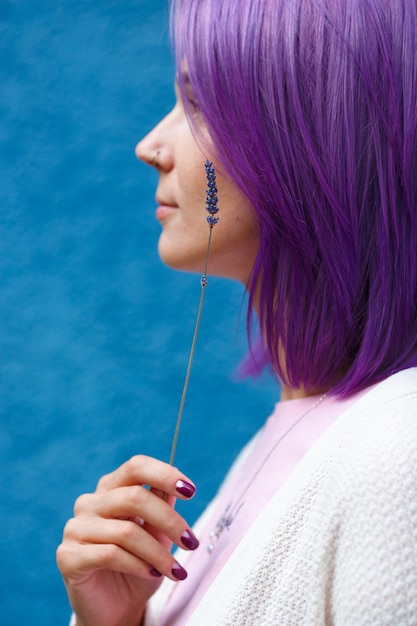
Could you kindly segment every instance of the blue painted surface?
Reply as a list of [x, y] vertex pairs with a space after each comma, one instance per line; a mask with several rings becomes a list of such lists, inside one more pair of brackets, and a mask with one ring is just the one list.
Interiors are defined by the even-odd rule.
[[[134, 145], [173, 104], [173, 72], [167, 34], [167, 7], [165, 1], [133, 0], [2, 0], [0, 4], [0, 127], [1, 174], [0, 197], [0, 450], [1, 458], [0, 507], [0, 623], [4, 626], [67, 624], [69, 609], [55, 561], [55, 550], [77, 494], [92, 490], [98, 478], [138, 451], [167, 459], [184, 375], [199, 294], [199, 277], [174, 273], [160, 263], [156, 251], [159, 227], [154, 217], [156, 175], [134, 159]], [[196, 357], [176, 462], [200, 487], [195, 500], [179, 509], [192, 522], [214, 493], [221, 476], [245, 440], [259, 427], [279, 394], [272, 381], [231, 383], [233, 369], [245, 351], [243, 294], [240, 285], [212, 278], [208, 287]]]

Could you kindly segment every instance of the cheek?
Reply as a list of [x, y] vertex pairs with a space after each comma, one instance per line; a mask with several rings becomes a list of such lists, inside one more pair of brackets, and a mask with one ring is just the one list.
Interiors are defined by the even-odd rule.
[[248, 199], [235, 185], [221, 179], [218, 182], [219, 211], [218, 216], [226, 225], [231, 235], [235, 234], [238, 237], [252, 236], [255, 230], [257, 233], [257, 222], [254, 210]]
[[200, 166], [194, 163], [187, 167], [185, 163], [180, 177], [179, 178], [179, 186], [183, 207], [187, 210], [188, 214], [195, 213], [196, 217], [205, 213], [205, 201], [207, 184], [204, 169], [204, 164]]
[[[205, 170], [205, 157], [196, 146], [188, 143], [189, 150], [181, 149], [181, 160], [177, 159], [176, 168], [180, 210], [164, 222], [158, 248], [159, 254], [163, 262], [175, 269], [197, 272], [203, 272], [209, 236], [209, 227], [207, 223], [206, 198], [207, 180]], [[239, 280], [245, 283], [251, 271], [258, 247], [257, 226], [255, 216], [247, 198], [236, 188], [235, 184], [221, 174], [220, 168], [216, 168], [218, 193], [219, 221], [213, 228], [208, 269], [208, 273]]]
[[249, 247], [252, 248], [253, 244], [258, 242], [258, 229], [256, 219], [250, 210], [247, 207], [243, 206], [230, 212], [225, 207], [213, 234], [213, 239], [219, 247], [223, 248], [225, 252], [240, 251], [244, 250]]
[[253, 210], [245, 197], [241, 196], [237, 199], [234, 194], [232, 205], [226, 201], [219, 211], [219, 222], [213, 229], [209, 263], [209, 272], [219, 276], [235, 279], [247, 285], [259, 247], [258, 225]]

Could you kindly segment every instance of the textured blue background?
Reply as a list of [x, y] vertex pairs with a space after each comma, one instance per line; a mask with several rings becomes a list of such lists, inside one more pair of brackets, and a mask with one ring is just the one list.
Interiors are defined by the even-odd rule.
[[[0, 429], [1, 476], [0, 491], [0, 621], [3, 626], [67, 624], [69, 609], [55, 561], [55, 550], [77, 494], [93, 489], [98, 478], [138, 451], [167, 459], [183, 380], [199, 293], [199, 277], [175, 273], [161, 265], [155, 249], [160, 228], [154, 217], [156, 174], [135, 160], [134, 145], [173, 105], [173, 72], [168, 41], [166, 0], [0, 0], [0, 148], [1, 152], [0, 229]], [[245, 352], [243, 290], [237, 283], [210, 279], [196, 357], [176, 462], [200, 487], [195, 500], [180, 509], [192, 522], [213, 494], [222, 475], [244, 441], [259, 427], [279, 394], [272, 381], [232, 383], [232, 370]]]

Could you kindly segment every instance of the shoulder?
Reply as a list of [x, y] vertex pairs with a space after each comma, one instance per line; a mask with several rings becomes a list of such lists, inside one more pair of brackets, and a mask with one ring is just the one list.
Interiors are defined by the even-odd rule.
[[321, 496], [331, 501], [326, 506], [332, 506], [343, 521], [341, 525], [359, 528], [365, 524], [370, 526], [369, 535], [375, 534], [372, 529], [379, 527], [379, 532], [394, 534], [404, 523], [398, 524], [398, 516], [404, 516], [417, 530], [417, 369], [411, 369], [396, 374], [373, 388], [336, 421], [328, 435], [330, 442], [325, 451], [319, 473], [322, 479]]
[[291, 598], [300, 581], [306, 591], [303, 610], [306, 617], [302, 624], [324, 623], [323, 610], [329, 618], [325, 623], [364, 626], [417, 625], [417, 471], [417, 369], [394, 375], [373, 388], [334, 422], [306, 456], [277, 497], [275, 508], [270, 507], [270, 517], [278, 513], [282, 496], [289, 490], [290, 497], [284, 511], [276, 517], [276, 523], [265, 544], [262, 567], [268, 562], [270, 585], [283, 592], [282, 604], [287, 594]]
[[331, 570], [332, 584], [332, 607], [336, 614], [350, 615], [357, 624], [372, 624], [378, 621], [367, 620], [366, 616], [381, 617], [381, 624], [393, 623], [410, 624], [413, 611], [417, 606], [417, 369], [393, 376], [371, 390], [346, 418], [346, 431], [325, 482], [323, 493], [333, 513], [328, 538], [335, 541]]
[[417, 469], [417, 369], [412, 369], [396, 374], [375, 387], [345, 415], [346, 425], [345, 435], [340, 440], [340, 454], [336, 458], [336, 463], [346, 472], [346, 477], [368, 486], [369, 496], [377, 494], [377, 487], [391, 490], [393, 496], [412, 488], [417, 489], [416, 473]]

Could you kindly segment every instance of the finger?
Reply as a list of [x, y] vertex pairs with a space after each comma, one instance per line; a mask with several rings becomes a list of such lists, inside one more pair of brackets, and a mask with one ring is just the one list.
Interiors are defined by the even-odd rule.
[[[57, 560], [58, 566], [66, 582], [73, 585], [82, 583], [90, 577], [93, 572], [100, 570], [106, 570], [150, 580], [163, 575], [158, 570], [141, 559], [113, 544], [85, 544], [81, 553], [77, 546], [62, 545], [57, 549]], [[184, 580], [187, 576], [187, 572], [181, 565], [174, 561], [173, 569], [166, 574], [172, 581]]]
[[[87, 519], [91, 525], [91, 517], [97, 518], [114, 519], [121, 521], [129, 520], [129, 518], [138, 518], [143, 521], [145, 530], [161, 542], [166, 537], [180, 547], [186, 549], [196, 549], [199, 544], [185, 520], [173, 509], [171, 505], [149, 490], [139, 485], [134, 485], [127, 487], [121, 487], [105, 493], [86, 494], [77, 499], [74, 509], [75, 517]], [[141, 528], [136, 523], [134, 527]]]
[[90, 577], [92, 572], [100, 570], [110, 570], [124, 574], [138, 577], [151, 579], [152, 575], [148, 564], [114, 544], [88, 544], [82, 545], [82, 552], [77, 545], [62, 544], [58, 547], [57, 554], [57, 563], [62, 575], [66, 581], [73, 585], [82, 583]]
[[176, 496], [170, 495], [163, 491], [162, 490], [151, 487], [149, 491], [161, 499], [165, 501], [173, 508], [177, 499]]
[[[181, 567], [169, 552], [170, 544], [163, 546], [142, 528], [127, 520], [114, 520], [96, 519], [94, 525], [85, 520], [70, 520], [65, 528], [63, 544], [73, 549], [72, 567], [84, 572], [93, 569], [108, 569], [147, 578], [155, 577], [155, 572], [175, 580], [183, 579], [184, 574]], [[87, 548], [92, 545], [105, 546], [104, 550], [93, 551]], [[118, 549], [112, 550], [111, 545]], [[79, 559], [75, 564], [74, 559]], [[93, 556], [96, 560], [92, 561]]]
[[[147, 530], [153, 537], [161, 543], [164, 544], [167, 538], [163, 531], [156, 526], [152, 525], [142, 518], [142, 524], [143, 528]], [[169, 505], [172, 510], [175, 507], [176, 497], [167, 494], [158, 489], [150, 488], [150, 493], [163, 500]], [[181, 547], [185, 547], [182, 544]]]
[[191, 498], [195, 493], [196, 489], [194, 484], [183, 474], [176, 468], [168, 464], [148, 456], [141, 455], [137, 455], [127, 461], [113, 472], [102, 477], [97, 486], [97, 491], [108, 491], [122, 486], [137, 485], [146, 485], [183, 499]]

